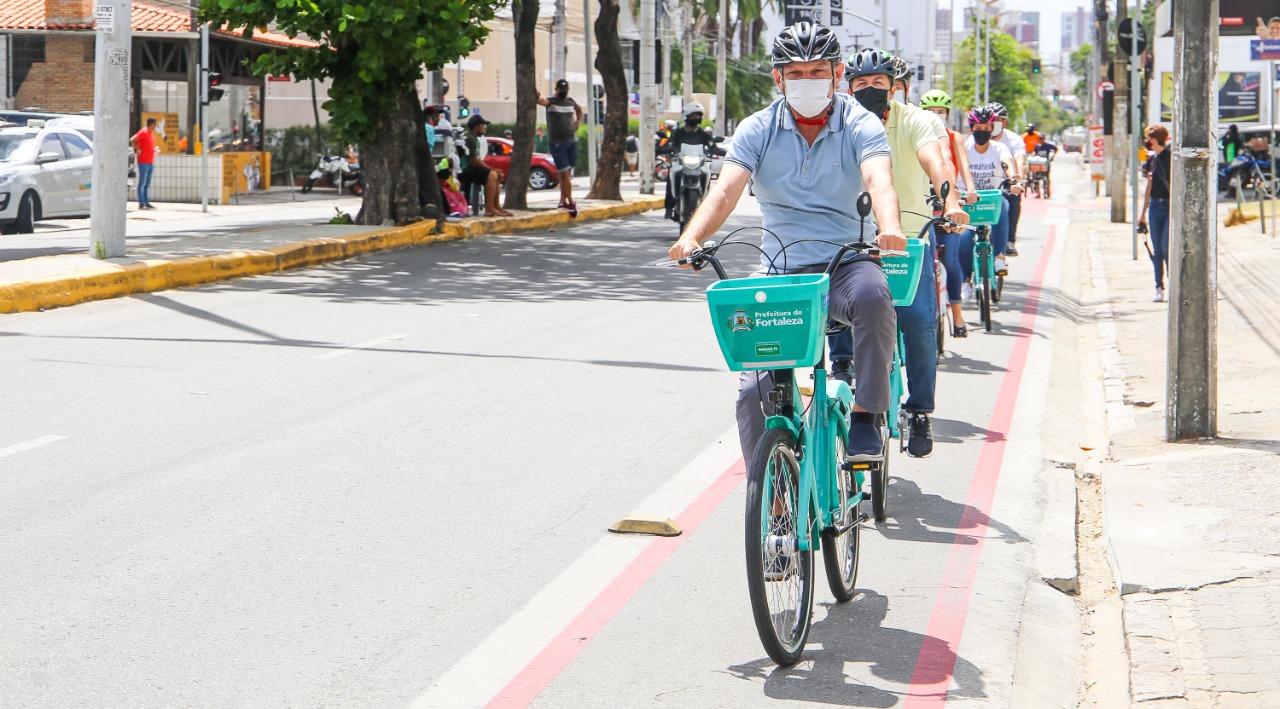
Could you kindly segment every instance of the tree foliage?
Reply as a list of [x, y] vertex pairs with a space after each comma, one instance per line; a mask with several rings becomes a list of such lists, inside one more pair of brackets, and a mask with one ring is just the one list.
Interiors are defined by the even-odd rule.
[[[726, 68], [726, 112], [731, 121], [737, 122], [768, 105], [773, 99], [774, 84], [767, 59], [764, 54], [758, 53], [740, 60], [730, 60]], [[694, 93], [715, 93], [716, 58], [712, 44], [700, 42], [694, 46]], [[672, 92], [677, 95], [683, 91], [682, 50], [678, 47], [672, 47]]]
[[[993, 28], [991, 32], [991, 62], [990, 97], [992, 101], [1000, 102], [1008, 108], [1011, 119], [1016, 120], [1039, 94], [1040, 76], [1031, 73], [1031, 61], [1037, 57], [1036, 53], [1020, 44], [1010, 35]], [[974, 83], [975, 76], [974, 57], [974, 37], [971, 33], [960, 45], [956, 59], [955, 84], [951, 92], [955, 105], [966, 111], [975, 104]], [[977, 77], [980, 84], [984, 82], [985, 75], [980, 64]], [[980, 47], [978, 59], [981, 63], [982, 52]]]
[[247, 37], [254, 27], [269, 26], [291, 37], [305, 37], [320, 43], [320, 49], [288, 48], [264, 54], [253, 67], [258, 74], [291, 75], [297, 79], [331, 79], [328, 101], [323, 106], [332, 115], [331, 125], [340, 137], [359, 144], [372, 139], [381, 117], [395, 110], [399, 104], [397, 94], [421, 79], [423, 67], [434, 71], [471, 53], [489, 33], [485, 23], [504, 2], [492, 0], [200, 0], [199, 20], [219, 26], [243, 27]]
[[1089, 67], [1093, 60], [1094, 46], [1089, 43], [1085, 43], [1071, 52], [1070, 57], [1070, 68], [1073, 74], [1081, 78], [1077, 81], [1072, 92], [1077, 96], [1087, 96], [1089, 89], [1086, 81], [1089, 74]]

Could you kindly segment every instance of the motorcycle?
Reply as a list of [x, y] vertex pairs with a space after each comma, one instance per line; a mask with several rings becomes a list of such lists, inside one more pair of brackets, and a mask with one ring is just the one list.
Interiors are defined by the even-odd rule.
[[671, 166], [670, 156], [665, 154], [658, 154], [655, 160], [654, 175], [656, 180], [662, 182], [666, 182], [669, 178]]
[[341, 191], [343, 186], [348, 186], [353, 194], [360, 195], [363, 191], [363, 183], [358, 164], [350, 163], [345, 157], [338, 155], [332, 155], [328, 156], [321, 154], [318, 167], [311, 173], [301, 189], [302, 193], [309, 193], [323, 176], [330, 183]]
[[[678, 158], [673, 160], [670, 175], [672, 193], [675, 200], [674, 219], [680, 226], [680, 233], [684, 232], [691, 218], [707, 191], [711, 175], [711, 163], [709, 151], [717, 148], [691, 144], [681, 144]], [[714, 138], [713, 144], [721, 142], [724, 138]]]

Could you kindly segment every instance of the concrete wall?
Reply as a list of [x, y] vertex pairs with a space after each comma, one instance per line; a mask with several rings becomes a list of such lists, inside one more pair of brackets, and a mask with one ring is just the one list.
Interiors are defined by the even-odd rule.
[[52, 111], [72, 113], [93, 110], [94, 91], [93, 72], [94, 34], [83, 36], [47, 35], [45, 39], [45, 62], [33, 64], [14, 101], [17, 108], [36, 106]]

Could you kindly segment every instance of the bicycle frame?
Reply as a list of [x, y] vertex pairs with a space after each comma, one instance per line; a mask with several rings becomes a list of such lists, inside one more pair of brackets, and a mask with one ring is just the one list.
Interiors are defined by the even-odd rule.
[[835, 436], [847, 438], [849, 414], [853, 405], [853, 392], [845, 382], [826, 378], [825, 355], [814, 369], [814, 391], [806, 412], [799, 389], [795, 384], [795, 369], [771, 370], [775, 391], [791, 391], [791, 400], [786, 405], [779, 403], [780, 412], [765, 419], [765, 429], [780, 428], [788, 430], [795, 438], [803, 452], [798, 490], [797, 548], [803, 551], [820, 549], [820, 531], [843, 521], [842, 527], [850, 523], [847, 516], [863, 501], [864, 472], [854, 469], [854, 482], [857, 493], [848, 500], [846, 510], [839, 510], [837, 479], [840, 463], [831, 455], [821, 453], [835, 450]]
[[[990, 240], [990, 227], [983, 226], [978, 228], [975, 233], [975, 243], [973, 253], [973, 272], [976, 277], [984, 279], [990, 282], [994, 282], [995, 275], [993, 255], [991, 253], [992, 246]], [[986, 258], [987, 269], [981, 268], [984, 254]], [[981, 281], [973, 283], [975, 290], [981, 287]]]

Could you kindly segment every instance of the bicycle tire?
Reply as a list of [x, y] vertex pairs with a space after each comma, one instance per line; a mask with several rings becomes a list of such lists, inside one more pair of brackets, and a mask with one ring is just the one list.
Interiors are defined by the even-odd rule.
[[889, 478], [890, 451], [886, 440], [883, 452], [883, 456], [879, 464], [874, 466], [870, 472], [870, 481], [873, 518], [878, 525], [887, 521], [887, 490]]
[[[852, 600], [856, 586], [858, 565], [860, 557], [860, 523], [846, 518], [833, 520], [833, 526], [822, 531], [822, 551], [829, 588], [837, 601], [842, 603]], [[841, 510], [845, 510], [848, 500], [859, 492], [854, 488], [852, 468], [846, 469], [848, 464], [844, 463], [844, 444], [838, 435], [835, 450], [836, 457], [837, 497]], [[846, 513], [856, 520], [861, 513], [857, 505]], [[852, 526], [842, 534], [837, 533], [837, 528], [851, 522]]]
[[[787, 543], [787, 520], [778, 518], [790, 515], [791, 549], [795, 547], [795, 523], [798, 516], [800, 467], [794, 437], [786, 429], [768, 429], [757, 444], [748, 473], [745, 545], [748, 588], [754, 622], [761, 642], [769, 657], [781, 666], [791, 666], [800, 660], [806, 642], [812, 614], [813, 588], [813, 551], [795, 551], [781, 580], [766, 579], [769, 563], [765, 556], [775, 545]], [[766, 514], [766, 506], [772, 511], [775, 476], [773, 472], [775, 461], [782, 470], [784, 491], [790, 493], [790, 502], [780, 501], [785, 511], [783, 515]], [[778, 586], [794, 579], [795, 583], [785, 589]], [[771, 603], [771, 598], [779, 602], [776, 611]], [[785, 597], [779, 594], [790, 591]]]
[[948, 325], [948, 317], [944, 312], [939, 314], [938, 318], [936, 319], [937, 349], [939, 357], [945, 355], [945, 351], [946, 329]]
[[990, 283], [988, 279], [984, 277], [981, 280], [977, 295], [980, 315], [980, 319], [985, 331], [990, 332], [992, 329], [991, 314], [990, 291]]

